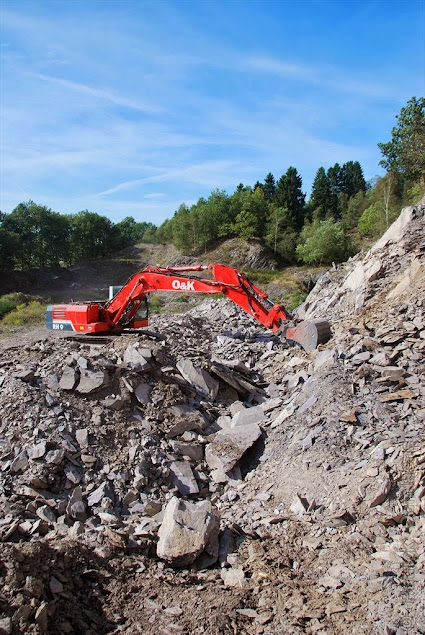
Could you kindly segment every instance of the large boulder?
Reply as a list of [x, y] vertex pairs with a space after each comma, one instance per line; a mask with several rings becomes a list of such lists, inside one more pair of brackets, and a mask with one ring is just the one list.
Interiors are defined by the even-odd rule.
[[168, 503], [165, 510], [164, 518], [158, 533], [159, 539], [157, 546], [157, 556], [178, 567], [192, 564], [204, 551], [210, 558], [213, 563], [218, 557], [218, 535], [219, 525], [217, 516], [213, 513], [211, 504], [208, 500], [193, 503], [173, 497]]

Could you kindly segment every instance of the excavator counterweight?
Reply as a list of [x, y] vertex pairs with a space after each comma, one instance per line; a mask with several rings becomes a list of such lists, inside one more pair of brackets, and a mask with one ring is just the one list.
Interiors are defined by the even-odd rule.
[[[147, 295], [155, 291], [163, 290], [176, 292], [214, 294], [221, 293], [234, 302], [260, 323], [288, 341], [295, 342], [308, 351], [314, 350], [319, 345], [328, 341], [331, 336], [330, 323], [324, 320], [305, 321], [295, 324], [292, 316], [282, 305], [275, 303], [262, 291], [249, 281], [245, 274], [234, 268], [219, 264], [195, 265], [169, 267], [149, 266], [142, 271], [131, 276], [115, 296], [108, 301], [51, 305], [47, 307], [46, 328], [60, 331], [69, 330], [91, 334], [122, 331], [126, 329], [142, 328], [148, 325], [147, 304]], [[192, 273], [206, 271], [210, 272], [212, 279], [196, 277]]]

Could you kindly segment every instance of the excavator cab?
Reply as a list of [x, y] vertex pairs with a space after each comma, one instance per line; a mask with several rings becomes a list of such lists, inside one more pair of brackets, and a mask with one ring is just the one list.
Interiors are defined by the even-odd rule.
[[119, 323], [124, 328], [135, 328], [135, 329], [147, 327], [148, 325], [149, 308], [147, 298], [145, 295], [142, 299], [137, 301], [139, 305], [136, 310], [135, 303], [129, 303], [127, 309], [120, 318]]

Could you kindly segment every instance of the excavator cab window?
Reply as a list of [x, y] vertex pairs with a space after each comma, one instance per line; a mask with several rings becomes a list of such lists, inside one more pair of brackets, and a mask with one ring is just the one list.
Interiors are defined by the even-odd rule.
[[148, 320], [149, 310], [147, 299], [145, 296], [135, 314], [135, 319], [138, 320]]

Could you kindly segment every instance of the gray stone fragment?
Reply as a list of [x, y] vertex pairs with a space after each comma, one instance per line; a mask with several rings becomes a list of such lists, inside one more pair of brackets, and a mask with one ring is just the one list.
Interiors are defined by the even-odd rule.
[[189, 383], [203, 396], [213, 401], [217, 396], [219, 388], [219, 384], [217, 380], [213, 379], [211, 375], [204, 369], [195, 367], [189, 358], [182, 358], [177, 364], [177, 368], [185, 380]]
[[301, 444], [303, 450], [306, 451], [306, 450], [311, 448], [313, 444], [314, 440], [311, 434], [311, 433], [304, 438]]
[[59, 389], [64, 390], [74, 390], [78, 382], [79, 376], [75, 369], [69, 366], [65, 366], [63, 370], [62, 375], [59, 381]]
[[364, 351], [366, 352], [362, 352], [355, 355], [351, 358], [351, 363], [357, 365], [364, 363], [371, 359], [372, 355], [369, 351]]
[[150, 401], [151, 386], [145, 382], [139, 384], [134, 391], [134, 393], [138, 401], [142, 405], [149, 405]]
[[67, 505], [66, 512], [70, 518], [83, 522], [86, 520], [86, 507], [82, 497], [82, 492], [81, 487], [76, 486], [73, 491]]
[[237, 427], [243, 425], [256, 424], [260, 424], [264, 422], [266, 418], [263, 409], [259, 406], [255, 406], [250, 408], [242, 408], [232, 416], [231, 427]]
[[49, 584], [50, 591], [54, 594], [62, 593], [64, 589], [63, 584], [54, 576], [53, 575], [50, 579]]
[[25, 382], [31, 382], [35, 375], [34, 370], [34, 369], [30, 368], [26, 368], [15, 371], [12, 376], [15, 378], [20, 379]]
[[0, 618], [0, 633], [4, 635], [11, 635], [12, 633], [12, 619], [9, 617], [3, 617], [5, 618]]
[[182, 443], [178, 441], [172, 441], [171, 443], [173, 449], [176, 453], [190, 458], [198, 463], [203, 460], [204, 456], [204, 450], [203, 446], [199, 445], [192, 444], [186, 443]]
[[164, 518], [158, 533], [159, 539], [157, 546], [157, 556], [176, 566], [184, 566], [193, 563], [199, 555], [206, 551], [211, 558], [218, 558], [218, 519], [212, 511], [211, 503], [207, 501], [193, 503], [173, 497], [168, 503], [165, 510]]
[[28, 453], [28, 457], [31, 459], [37, 459], [41, 458], [45, 455], [46, 451], [46, 441], [44, 440], [29, 448], [27, 451]]
[[328, 350], [324, 350], [318, 353], [315, 357], [313, 363], [313, 372], [315, 373], [319, 371], [320, 369], [324, 369], [329, 367], [334, 364], [337, 358], [337, 353], [335, 349], [330, 349]]
[[369, 502], [369, 507], [371, 508], [381, 504], [386, 500], [392, 488], [392, 483], [389, 477], [385, 477], [376, 493]]
[[51, 507], [47, 505], [42, 505], [44, 506], [39, 507], [36, 511], [37, 516], [42, 520], [50, 524], [52, 524], [56, 523], [57, 518], [54, 512]]
[[87, 502], [90, 507], [99, 504], [103, 498], [107, 498], [114, 502], [115, 496], [114, 491], [112, 485], [108, 482], [103, 482], [98, 488], [91, 492], [88, 497]]
[[83, 469], [72, 464], [67, 464], [64, 469], [64, 473], [67, 478], [71, 483], [76, 484], [80, 483], [82, 479], [83, 475]]
[[300, 407], [298, 410], [298, 414], [302, 414], [312, 407], [316, 402], [317, 400], [317, 396], [313, 395], [307, 399]]
[[245, 574], [241, 567], [233, 567], [228, 569], [224, 568], [221, 571], [221, 577], [226, 587], [243, 588], [247, 586], [247, 582]]
[[85, 529], [84, 524], [80, 521], [76, 521], [70, 528], [68, 534], [72, 537], [77, 537], [85, 533]]
[[59, 386], [59, 378], [57, 374], [55, 373], [51, 373], [45, 380], [46, 385], [48, 389], [54, 392], [58, 390]]
[[305, 514], [307, 510], [307, 507], [302, 499], [298, 494], [294, 496], [290, 509], [294, 514], [301, 516]]
[[121, 410], [125, 407], [125, 400], [121, 398], [123, 397], [117, 396], [113, 397], [108, 397], [101, 401], [101, 404], [108, 409], [116, 411]]
[[261, 435], [261, 430], [259, 426], [255, 424], [243, 425], [227, 430], [220, 430], [216, 435], [213, 441], [207, 445], [205, 452], [205, 457], [207, 462], [211, 469], [218, 469], [225, 473], [232, 469], [241, 458], [247, 449], [250, 448]]
[[170, 471], [173, 477], [173, 483], [183, 495], [199, 493], [199, 489], [189, 463], [185, 461], [176, 461], [170, 464]]
[[77, 360], [77, 365], [83, 370], [87, 370], [89, 366], [89, 362], [88, 359], [82, 356], [80, 356]]
[[389, 361], [387, 355], [383, 352], [378, 352], [369, 359], [370, 364], [384, 367], [389, 365]]
[[48, 628], [48, 603], [43, 601], [36, 611], [34, 619], [41, 633], [46, 633]]
[[27, 451], [24, 449], [18, 454], [12, 462], [12, 463], [10, 467], [11, 471], [15, 473], [19, 471], [23, 471], [27, 468], [29, 463], [28, 458]]
[[80, 377], [80, 381], [76, 389], [78, 393], [84, 394], [88, 394], [95, 391], [104, 386], [108, 384], [109, 380], [106, 372], [101, 370], [93, 371], [87, 370], [83, 370]]
[[133, 368], [137, 372], [145, 372], [151, 368], [152, 350], [145, 348], [139, 348], [137, 344], [128, 346], [124, 354], [124, 362]]
[[45, 458], [46, 462], [51, 464], [58, 465], [61, 463], [64, 458], [66, 452], [62, 449], [55, 449], [57, 450], [52, 450], [46, 453]]
[[405, 370], [402, 368], [395, 366], [387, 366], [382, 369], [381, 373], [382, 377], [386, 377], [392, 381], [398, 381], [403, 378], [405, 374]]
[[80, 448], [84, 449], [88, 447], [88, 429], [86, 428], [80, 428], [76, 430], [75, 436]]

